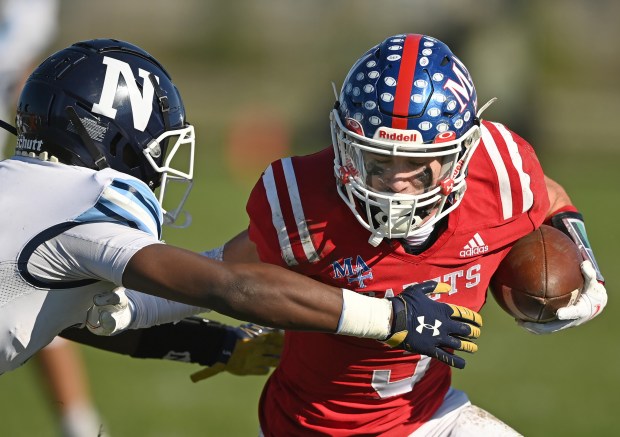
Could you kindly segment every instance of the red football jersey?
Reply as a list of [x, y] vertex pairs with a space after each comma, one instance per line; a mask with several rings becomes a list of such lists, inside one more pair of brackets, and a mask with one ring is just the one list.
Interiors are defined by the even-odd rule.
[[[252, 191], [247, 206], [250, 221], [249, 234], [264, 262], [280, 265], [328, 284], [379, 297], [396, 295], [411, 284], [433, 279], [452, 285], [451, 293], [433, 298], [479, 310], [485, 302], [488, 284], [499, 263], [515, 241], [541, 225], [550, 206], [542, 169], [530, 145], [499, 123], [483, 122], [481, 143], [471, 159], [467, 180], [467, 190], [459, 207], [448, 216], [446, 228], [434, 243], [419, 256], [407, 253], [399, 241], [384, 240], [377, 248], [368, 244], [369, 232], [360, 225], [337, 193], [334, 176], [334, 154], [332, 148], [307, 156], [282, 159], [271, 164]], [[265, 436], [318, 435], [332, 436], [365, 435], [399, 436], [408, 435], [429, 419], [440, 405], [451, 382], [451, 368], [440, 361], [390, 348], [375, 340], [319, 333], [287, 332], [281, 362], [267, 382], [260, 401], [260, 423]]]

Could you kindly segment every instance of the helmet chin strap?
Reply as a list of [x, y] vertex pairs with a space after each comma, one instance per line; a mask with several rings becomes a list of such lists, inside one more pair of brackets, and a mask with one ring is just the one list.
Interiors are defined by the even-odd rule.
[[85, 128], [73, 106], [67, 106], [65, 109], [66, 113], [92, 158], [98, 171], [110, 167], [105, 156], [96, 145]]
[[0, 128], [4, 129], [15, 136], [17, 136], [17, 129], [13, 126], [6, 122], [0, 119]]
[[[170, 129], [170, 107], [168, 99], [164, 92], [160, 86], [156, 77], [153, 73], [150, 73], [148, 77], [153, 87], [154, 91], [162, 117], [164, 125], [164, 132], [168, 132]], [[158, 147], [161, 153], [162, 162], [164, 158], [167, 151], [169, 140], [167, 136]], [[151, 156], [156, 157], [151, 152]], [[160, 180], [160, 184], [164, 182]]]
[[[157, 97], [164, 124], [165, 133], [170, 129], [170, 125], [169, 112], [170, 108], [167, 96], [165, 95], [156, 78], [154, 74], [150, 73], [148, 77], [151, 82], [153, 86], [156, 97]], [[168, 142], [168, 137], [164, 141], [164, 146], [163, 150], [165, 150]]]

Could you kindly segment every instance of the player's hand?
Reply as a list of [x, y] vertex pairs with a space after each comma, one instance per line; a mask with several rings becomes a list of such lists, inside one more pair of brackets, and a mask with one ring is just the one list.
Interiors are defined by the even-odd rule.
[[263, 375], [268, 373], [271, 367], [275, 367], [279, 362], [285, 332], [277, 329], [269, 328], [250, 323], [235, 327], [228, 327], [228, 332], [221, 352], [216, 363], [191, 375], [192, 381], [196, 382], [213, 376], [221, 372], [226, 371], [235, 375]]
[[118, 287], [111, 291], [95, 295], [93, 299], [94, 305], [89, 309], [87, 314], [86, 325], [89, 331], [97, 335], [106, 336], [114, 335], [126, 329], [130, 324], [132, 320], [132, 313], [130, 308], [128, 299], [125, 293], [125, 288]]
[[460, 350], [471, 353], [476, 352], [478, 348], [476, 344], [470, 341], [479, 337], [482, 320], [480, 314], [461, 306], [434, 301], [426, 295], [431, 294], [448, 292], [451, 288], [448, 284], [428, 281], [423, 283], [410, 286], [399, 295], [391, 298], [393, 308], [392, 331], [390, 337], [384, 342], [390, 346], [404, 349], [408, 351], [433, 357], [456, 368], [464, 368], [466, 360], [454, 354], [449, 350]]
[[578, 300], [572, 305], [558, 309], [556, 315], [557, 319], [546, 323], [539, 323], [519, 321], [516, 322], [525, 329], [536, 334], [547, 334], [572, 327], [580, 325], [592, 319], [602, 312], [607, 303], [607, 293], [604, 284], [597, 281], [596, 272], [590, 261], [584, 261], [581, 265], [581, 270], [584, 277], [584, 284], [582, 292]]

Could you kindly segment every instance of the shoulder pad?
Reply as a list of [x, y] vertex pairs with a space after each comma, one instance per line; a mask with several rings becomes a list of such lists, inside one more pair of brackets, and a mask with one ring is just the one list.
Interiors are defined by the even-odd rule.
[[74, 220], [81, 223], [102, 221], [119, 223], [145, 232], [160, 239], [163, 220], [163, 213], [158, 201], [153, 192], [141, 181], [131, 178], [113, 178], [103, 189], [100, 196], [95, 205]]

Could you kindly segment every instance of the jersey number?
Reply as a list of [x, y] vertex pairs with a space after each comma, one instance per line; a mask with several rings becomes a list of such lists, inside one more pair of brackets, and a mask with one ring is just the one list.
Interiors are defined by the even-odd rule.
[[422, 355], [420, 360], [416, 366], [413, 375], [404, 379], [396, 381], [390, 381], [391, 374], [391, 370], [374, 370], [371, 385], [378, 394], [381, 399], [404, 394], [413, 390], [414, 385], [424, 376], [430, 364], [430, 357]]

